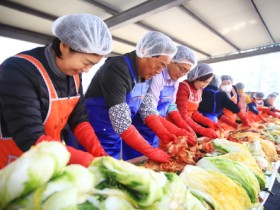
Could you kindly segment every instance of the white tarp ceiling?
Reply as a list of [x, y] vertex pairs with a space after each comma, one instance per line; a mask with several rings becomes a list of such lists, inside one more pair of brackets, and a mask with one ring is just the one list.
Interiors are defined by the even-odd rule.
[[134, 50], [137, 41], [146, 33], [151, 30], [158, 30], [170, 36], [176, 43], [188, 46], [194, 50], [199, 61], [210, 62], [233, 59], [243, 57], [271, 52], [280, 51], [280, 30], [278, 22], [280, 19], [280, 0], [146, 0], [50, 0], [46, 1], [30, 0], [0, 0], [0, 36], [4, 36], [44, 44], [50, 43], [51, 38], [51, 23], [59, 16], [74, 13], [89, 13], [94, 14], [102, 18], [107, 24], [113, 36], [113, 54], [122, 54]]

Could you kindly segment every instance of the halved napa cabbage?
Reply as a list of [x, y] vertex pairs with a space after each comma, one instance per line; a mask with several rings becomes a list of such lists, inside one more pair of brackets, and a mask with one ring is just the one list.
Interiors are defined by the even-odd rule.
[[268, 140], [272, 140], [274, 142], [278, 144], [280, 143], [280, 126], [273, 123], [269, 123], [265, 129], [264, 132], [270, 136], [272, 137], [268, 138]]
[[223, 154], [230, 152], [245, 152], [250, 153], [250, 150], [245, 146], [239, 143], [234, 142], [226, 140], [227, 139], [216, 139], [212, 141], [212, 142], [216, 150]]
[[250, 151], [253, 156], [256, 160], [259, 166], [262, 170], [269, 170], [271, 168], [271, 164], [266, 156], [266, 155], [263, 150], [261, 145], [260, 140], [255, 140], [251, 142], [244, 142], [243, 145], [247, 147]]
[[152, 205], [142, 209], [149, 210], [206, 210], [206, 209], [203, 205], [197, 198], [192, 195], [190, 191], [179, 176], [177, 174], [173, 173], [165, 173], [166, 176], [168, 180], [164, 186], [163, 189], [163, 195], [160, 201], [158, 201]]
[[230, 210], [234, 209], [243, 210], [248, 209], [251, 205], [250, 199], [245, 190], [241, 186], [225, 175], [219, 172], [212, 170], [208, 169], [204, 169], [200, 167], [196, 166], [187, 165], [179, 176], [180, 176], [186, 185], [190, 188], [192, 193], [198, 195], [202, 198], [207, 202], [208, 202], [212, 209], [219, 210]]
[[[163, 194], [163, 187], [166, 183], [167, 179], [164, 173], [155, 172], [149, 169], [139, 167], [127, 162], [115, 159], [108, 156], [99, 158], [93, 161], [89, 167], [89, 169], [93, 174], [96, 170], [99, 174], [99, 184], [95, 187], [101, 190], [107, 188], [113, 188], [122, 190], [141, 207], [149, 206], [155, 202], [160, 200]], [[90, 168], [93, 166], [95, 168]]]
[[272, 162], [279, 160], [279, 159], [274, 143], [267, 140], [259, 140], [261, 145], [262, 149], [264, 152], [269, 161]]
[[250, 199], [253, 204], [258, 203], [258, 193], [260, 192], [260, 188], [259, 183], [253, 172], [248, 168], [244, 165], [236, 161], [235, 161], [228, 159], [216, 157], [204, 157], [197, 162], [197, 166], [199, 166], [206, 169], [209, 169], [222, 173], [233, 180], [234, 181], [242, 186], [247, 193]]
[[266, 179], [265, 175], [261, 169], [260, 168], [255, 159], [251, 154], [242, 152], [231, 152], [226, 154], [218, 156], [216, 157], [223, 158], [224, 158], [236, 161], [243, 164], [251, 170], [252, 170], [256, 177], [259, 183], [260, 187], [260, 189], [264, 189], [266, 185]]
[[70, 157], [70, 154], [62, 143], [56, 142], [44, 142], [32, 147], [19, 158], [7, 166], [0, 171], [0, 209], [4, 207], [9, 203], [15, 199], [28, 194], [33, 190], [46, 183], [54, 176], [55, 176], [61, 172], [68, 162]]
[[[76, 210], [112, 210], [110, 209], [117, 210], [136, 210], [140, 208], [135, 208], [125, 197], [121, 195], [120, 196], [118, 195], [122, 193], [119, 189], [119, 193], [112, 193], [108, 192], [108, 194], [106, 195], [97, 194], [89, 196], [87, 200], [87, 201], [82, 204], [78, 205], [78, 209]], [[117, 191], [115, 190], [109, 189], [107, 191]]]
[[70, 165], [65, 167], [63, 171], [60, 175], [53, 178], [46, 184], [38, 188], [34, 191], [26, 196], [20, 198], [9, 204], [7, 209], [11, 210], [22, 209], [35, 209], [47, 210], [51, 209], [55, 210], [66, 209], [76, 209], [78, 204], [84, 203], [94, 188], [93, 183], [94, 183], [93, 176], [86, 168], [80, 165]]

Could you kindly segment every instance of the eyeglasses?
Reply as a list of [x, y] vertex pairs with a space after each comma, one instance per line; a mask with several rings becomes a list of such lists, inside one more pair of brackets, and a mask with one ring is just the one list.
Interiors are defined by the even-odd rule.
[[187, 74], [189, 71], [189, 69], [185, 69], [187, 68], [181, 66], [177, 63], [175, 63], [182, 74]]

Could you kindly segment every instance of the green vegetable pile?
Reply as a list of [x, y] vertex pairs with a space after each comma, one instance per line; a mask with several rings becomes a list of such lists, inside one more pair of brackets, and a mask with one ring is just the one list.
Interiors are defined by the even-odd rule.
[[209, 157], [205, 157], [199, 160], [196, 166], [186, 165], [179, 177], [176, 173], [158, 172], [107, 156], [94, 159], [88, 168], [78, 165], [67, 165], [70, 155], [64, 145], [58, 142], [43, 142], [33, 147], [12, 163], [0, 171], [0, 210], [100, 210], [202, 210], [211, 209], [216, 210], [249, 209], [259, 204], [258, 197], [259, 191], [266, 187], [266, 178], [259, 166], [255, 157], [260, 155], [260, 146], [255, 144], [248, 146], [228, 141], [224, 139], [217, 139], [213, 141], [215, 152]]
[[135, 209], [158, 210], [174, 210], [191, 209], [204, 210], [205, 208], [199, 200], [191, 194], [188, 188], [180, 178], [174, 173], [155, 172], [151, 170], [109, 157], [96, 158], [88, 168], [78, 165], [67, 165], [69, 158], [69, 154], [64, 145], [57, 142], [42, 142], [32, 148], [15, 161], [0, 171], [0, 209], [15, 210], [63, 210], [67, 209], [72, 210], [93, 210], [97, 209], [106, 210], [131, 210]]

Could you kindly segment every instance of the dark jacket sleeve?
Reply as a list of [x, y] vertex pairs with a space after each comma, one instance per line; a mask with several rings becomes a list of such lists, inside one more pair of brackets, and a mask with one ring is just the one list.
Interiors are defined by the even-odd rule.
[[225, 92], [221, 92], [218, 94], [221, 94], [222, 100], [222, 106], [227, 109], [231, 111], [236, 114], [237, 113], [241, 112], [240, 111], [240, 109], [237, 103], [236, 105], [232, 100], [231, 101], [228, 97]]
[[20, 58], [13, 57], [7, 60], [1, 65], [0, 74], [0, 93], [1, 117], [5, 122], [10, 135], [15, 141], [18, 146], [24, 151], [30, 148], [35, 142], [44, 132], [42, 114], [40, 108], [43, 102], [39, 99], [43, 92], [41, 87], [44, 82], [40, 75], [32, 64]]
[[98, 71], [93, 78], [85, 96], [87, 98], [102, 96], [104, 99], [108, 108], [110, 108], [118, 104], [126, 103], [126, 94], [132, 90], [134, 84], [127, 65], [125, 62], [124, 58], [122, 56], [115, 58], [110, 58]]

